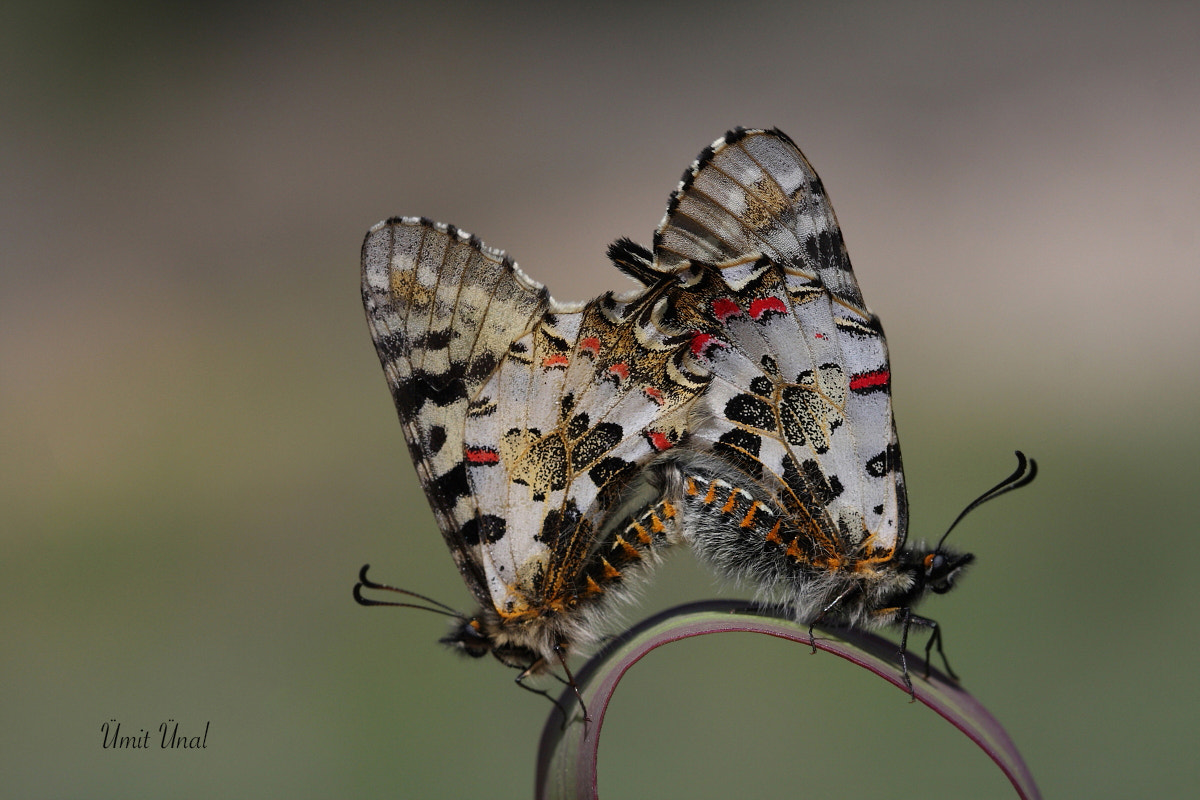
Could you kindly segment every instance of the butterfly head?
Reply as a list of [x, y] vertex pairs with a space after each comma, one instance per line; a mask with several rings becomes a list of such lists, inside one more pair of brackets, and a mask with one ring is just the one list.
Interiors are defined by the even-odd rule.
[[918, 545], [904, 551], [893, 563], [893, 569], [877, 573], [879, 583], [874, 591], [867, 591], [868, 606], [888, 610], [880, 619], [898, 621], [890, 613], [898, 608], [914, 608], [928, 592], [940, 595], [949, 592], [961, 578], [967, 567], [974, 562], [975, 556], [970, 553], [959, 553], [941, 546]]
[[943, 595], [954, 588], [954, 581], [974, 560], [974, 555], [970, 553], [954, 553], [939, 549], [931, 553], [926, 553], [924, 558], [920, 562], [924, 568], [924, 574], [922, 580], [926, 587], [936, 595]]
[[467, 656], [474, 658], [480, 658], [495, 650], [495, 643], [492, 638], [485, 633], [481, 620], [477, 617], [461, 619], [452, 624], [450, 633], [438, 641], [445, 644]]
[[921, 571], [917, 579], [918, 585], [936, 594], [944, 594], [952, 588], [955, 581], [968, 565], [974, 561], [974, 555], [969, 553], [960, 554], [939, 548], [920, 556]]

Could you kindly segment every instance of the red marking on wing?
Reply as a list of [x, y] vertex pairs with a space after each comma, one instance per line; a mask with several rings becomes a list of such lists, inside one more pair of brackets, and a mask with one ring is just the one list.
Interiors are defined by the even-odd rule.
[[852, 391], [883, 387], [887, 385], [890, 379], [890, 374], [889, 370], [883, 369], [851, 376], [849, 386]]
[[759, 298], [752, 301], [750, 307], [750, 315], [753, 319], [758, 320], [768, 313], [776, 313], [787, 314], [787, 307], [782, 299], [774, 296]]
[[644, 387], [644, 393], [659, 405], [662, 405], [666, 402], [662, 391], [657, 388], [652, 386]]
[[818, 332], [819, 333], [814, 334], [814, 338], [825, 340], [823, 339], [828, 339], [828, 335], [827, 334]]
[[741, 310], [735, 301], [727, 298], [720, 298], [712, 302], [712, 309], [718, 320], [723, 324], [731, 317], [741, 315]]
[[497, 451], [490, 448], [466, 448], [466, 455], [467, 461], [472, 464], [481, 465], [495, 464], [499, 462], [499, 456]]
[[660, 431], [647, 430], [645, 434], [652, 448], [660, 453], [673, 446], [674, 442], [672, 442], [666, 434]]
[[579, 343], [579, 351], [593, 356], [598, 356], [600, 349], [600, 343], [598, 337], [586, 337]]
[[542, 366], [546, 368], [564, 368], [568, 366], [569, 360], [566, 355], [560, 354], [554, 354], [543, 359]]
[[629, 374], [629, 369], [627, 363], [623, 362], [619, 362], [609, 367], [608, 372], [623, 380], [628, 378]]
[[708, 352], [715, 346], [726, 347], [726, 343], [707, 333], [695, 332], [694, 331], [690, 345], [693, 354], [707, 357]]

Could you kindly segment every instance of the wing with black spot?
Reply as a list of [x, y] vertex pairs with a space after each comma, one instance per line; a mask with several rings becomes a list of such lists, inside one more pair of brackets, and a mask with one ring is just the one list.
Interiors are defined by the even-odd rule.
[[890, 372], [886, 343], [878, 318], [866, 308], [849, 261], [838, 222], [818, 176], [792, 141], [779, 131], [749, 131], [738, 129], [706, 149], [685, 175], [654, 238], [655, 268], [665, 273], [689, 265], [696, 274], [693, 292], [703, 298], [695, 325], [710, 336], [697, 351], [712, 380], [701, 402], [705, 423], [692, 429], [692, 441], [736, 465], [760, 486], [807, 539], [814, 558], [839, 558], [848, 553], [885, 561], [905, 541], [907, 506], [890, 396]]
[[459, 570], [480, 603], [489, 600], [483, 572], [478, 500], [471, 488], [462, 446], [468, 405], [508, 351], [510, 344], [540, 320], [551, 300], [545, 288], [525, 277], [508, 257], [451, 226], [434, 223], [423, 218], [393, 218], [370, 229], [362, 248], [362, 296], [369, 326], [422, 485]]

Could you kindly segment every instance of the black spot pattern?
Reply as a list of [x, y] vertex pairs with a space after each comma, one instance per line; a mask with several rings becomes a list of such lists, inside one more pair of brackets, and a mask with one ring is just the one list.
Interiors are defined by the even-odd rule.
[[815, 460], [807, 459], [800, 465], [804, 480], [814, 500], [821, 505], [827, 505], [843, 491], [843, 487], [836, 475], [825, 475]]
[[899, 455], [898, 448], [894, 445], [889, 444], [886, 450], [880, 453], [866, 462], [865, 469], [868, 474], [873, 477], [879, 478], [883, 477], [895, 469], [899, 462]]
[[483, 514], [478, 517], [470, 519], [460, 528], [460, 534], [465, 544], [469, 546], [479, 546], [481, 542], [494, 543], [503, 538], [506, 532], [506, 520], [499, 516], [488, 514]]
[[[780, 412], [780, 426], [787, 443], [798, 448], [804, 446], [811, 440], [806, 430], [819, 434], [819, 431], [811, 431], [816, 424], [807, 402], [811, 393], [794, 384], [786, 385], [781, 393]], [[818, 444], [818, 453], [823, 451]]]
[[850, 271], [850, 264], [845, 255], [844, 244], [840, 230], [836, 229], [830, 230], [825, 230], [814, 236], [808, 237], [804, 243], [804, 248], [809, 261], [821, 268], [831, 268], [843, 271]]
[[465, 461], [459, 461], [451, 470], [434, 479], [433, 484], [435, 495], [440, 497], [447, 506], [451, 506], [461, 497], [467, 496], [470, 492]]
[[763, 474], [763, 464], [758, 459], [761, 447], [761, 437], [741, 428], [733, 428], [722, 434], [717, 442], [713, 443], [713, 451], [717, 454], [722, 456], [755, 479], [760, 479]]
[[428, 439], [428, 446], [431, 453], [438, 454], [445, 443], [447, 434], [445, 428], [440, 425], [433, 425], [430, 429]]
[[377, 338], [376, 343], [377, 351], [382, 361], [386, 363], [395, 361], [402, 357], [407, 357], [409, 350], [407, 338], [403, 332], [393, 332]]
[[793, 494], [803, 502], [811, 496], [808, 486], [793, 456], [789, 453], [783, 456], [783, 471], [782, 478], [785, 485], [790, 489]]
[[473, 359], [465, 374], [466, 378], [473, 383], [480, 383], [492, 374], [496, 367], [498, 360], [494, 354], [489, 353], [485, 353]]
[[445, 407], [466, 398], [465, 385], [452, 368], [447, 374], [431, 375], [422, 373], [414, 375], [411, 379], [402, 382], [397, 386], [394, 398], [399, 412], [407, 419], [411, 419], [422, 409], [427, 401], [438, 407]]
[[774, 411], [771, 405], [759, 397], [748, 394], [738, 394], [728, 401], [725, 408], [725, 415], [729, 420], [739, 424], [764, 430], [773, 430], [777, 426]]
[[[534, 501], [544, 501], [546, 496], [545, 490], [556, 491], [565, 488], [567, 476], [567, 455], [564, 443], [558, 436], [549, 436], [538, 441], [530, 447], [526, 457], [531, 464], [534, 477], [533, 496]], [[519, 478], [514, 478], [514, 482], [526, 483]]]
[[589, 415], [585, 412], [581, 412], [570, 419], [567, 426], [566, 434], [569, 439], [574, 440], [581, 438], [588, 430], [590, 426], [590, 420]]
[[[542, 332], [548, 345], [556, 352], [565, 352], [569, 350], [569, 343], [562, 337], [551, 333], [543, 327]], [[553, 325], [554, 323], [548, 320], [546, 325]]]
[[541, 531], [534, 538], [543, 543], [553, 551], [557, 550], [560, 540], [564, 535], [569, 536], [581, 522], [581, 515], [574, 500], [568, 500], [562, 509], [550, 509], [544, 518]]
[[836, 476], [827, 476], [823, 474], [819, 465], [815, 460], [807, 459], [798, 466], [790, 454], [784, 457], [783, 480], [804, 506], [824, 506], [841, 494], [844, 488]]
[[602, 508], [611, 507], [619, 498], [622, 491], [637, 473], [639, 468], [637, 464], [614, 456], [604, 458], [588, 471], [588, 476], [599, 489], [598, 502]]
[[615, 423], [600, 423], [585, 434], [575, 445], [572, 450], [571, 463], [572, 469], [577, 472], [581, 471], [611, 450], [625, 437], [622, 427]]
[[429, 331], [413, 340], [413, 346], [419, 348], [431, 350], [436, 350], [445, 349], [450, 343], [452, 336], [452, 331], [449, 329], [442, 329]]

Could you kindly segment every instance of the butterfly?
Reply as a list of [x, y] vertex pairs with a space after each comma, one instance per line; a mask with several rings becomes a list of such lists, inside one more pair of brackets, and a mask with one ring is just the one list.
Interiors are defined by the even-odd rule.
[[[672, 287], [663, 282], [624, 294], [609, 293], [586, 304], [560, 304], [504, 255], [456, 228], [420, 218], [395, 218], [372, 227], [363, 245], [362, 292], [369, 325], [421, 483], [463, 579], [480, 606], [474, 614], [458, 614], [445, 642], [471, 657], [491, 654], [526, 677], [562, 663], [577, 645], [594, 642], [611, 607], [666, 547], [681, 542], [665, 508], [646, 510], [651, 499], [642, 467], [679, 440], [704, 379], [692, 373], [687, 343], [660, 329], [658, 319]], [[364, 567], [360, 588], [389, 588], [366, 580]]]
[[[474, 615], [458, 614], [447, 642], [471, 656], [493, 655], [527, 675], [565, 661], [576, 646], [594, 641], [630, 582], [644, 576], [667, 548], [685, 543], [717, 570], [783, 602], [798, 621], [902, 627], [901, 661], [913, 623], [933, 629], [927, 648], [942, 644], [936, 623], [912, 611], [925, 594], [950, 590], [974, 557], [943, 546], [909, 546], [906, 491], [890, 395], [890, 366], [882, 325], [863, 302], [832, 207], [818, 175], [792, 141], [781, 131], [737, 129], [707, 147], [685, 172], [648, 249], [622, 238], [609, 247], [609, 259], [639, 287], [579, 304], [559, 303], [504, 255], [458, 229], [421, 218], [395, 218], [372, 227], [363, 245], [363, 297], [370, 329], [423, 487], [460, 572], [480, 607]], [[1021, 455], [1019, 471], [968, 508], [1033, 480]]]

